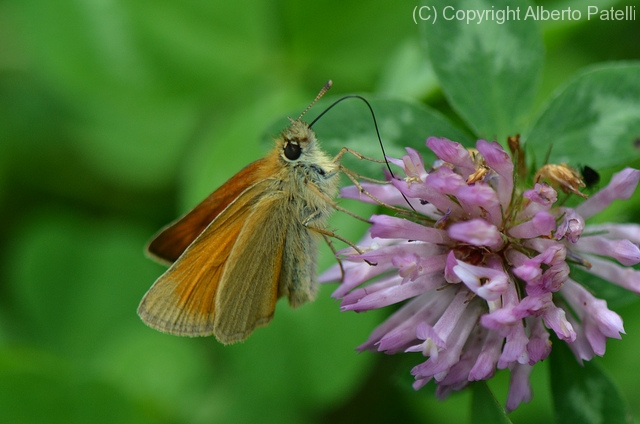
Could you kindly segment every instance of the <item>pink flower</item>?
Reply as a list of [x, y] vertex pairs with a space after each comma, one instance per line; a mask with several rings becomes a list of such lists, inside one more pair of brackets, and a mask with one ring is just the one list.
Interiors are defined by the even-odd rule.
[[[628, 168], [613, 176], [609, 185], [575, 208], [557, 205], [559, 196], [554, 188], [543, 181], [536, 181], [532, 187], [523, 186], [526, 176], [514, 177], [514, 163], [498, 143], [479, 140], [474, 153], [447, 139], [430, 137], [426, 144], [439, 158], [432, 168], [426, 168], [418, 152], [412, 149], [401, 159], [389, 159], [404, 171], [406, 178], [390, 180], [391, 184], [362, 184], [366, 191], [390, 205], [407, 207], [405, 195], [412, 207], [404, 217], [380, 215], [371, 216], [372, 227], [359, 247], [365, 253], [357, 255], [351, 248], [343, 252], [344, 276], [334, 296], [342, 299], [341, 310], [366, 311], [404, 302], [403, 306], [375, 330], [359, 349], [391, 353], [416, 352], [428, 359], [412, 369], [416, 390], [433, 380], [438, 386], [437, 395], [443, 397], [473, 381], [492, 378], [496, 369], [509, 369], [512, 376], [506, 407], [509, 411], [532, 398], [529, 375], [533, 366], [551, 352], [550, 331], [570, 346], [579, 362], [605, 353], [606, 338], [620, 338], [624, 331], [621, 318], [571, 277], [570, 263], [624, 288], [640, 293], [640, 272], [628, 267], [640, 263], [640, 226], [633, 224], [615, 224], [585, 225], [585, 219], [605, 209], [613, 200], [630, 198], [640, 179], [640, 171]], [[371, 202], [370, 198], [354, 187], [346, 187], [341, 196]], [[321, 282], [340, 281], [341, 274], [337, 266], [320, 276]]]

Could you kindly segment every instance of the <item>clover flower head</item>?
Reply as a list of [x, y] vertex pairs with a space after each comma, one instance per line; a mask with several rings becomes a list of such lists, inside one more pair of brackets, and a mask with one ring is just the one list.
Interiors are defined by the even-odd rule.
[[[370, 218], [372, 225], [359, 246], [361, 253], [348, 249], [342, 252], [344, 275], [333, 296], [340, 298], [342, 311], [366, 311], [401, 303], [401, 307], [382, 323], [358, 349], [390, 353], [417, 352], [428, 359], [412, 368], [416, 390], [433, 380], [437, 385], [437, 395], [443, 397], [473, 381], [490, 379], [498, 369], [509, 369], [512, 375], [506, 406], [509, 411], [532, 398], [529, 376], [534, 364], [545, 359], [551, 352], [550, 332], [568, 344], [578, 361], [589, 360], [595, 355], [604, 355], [606, 338], [620, 338], [624, 331], [621, 318], [572, 277], [571, 267], [577, 267], [631, 291], [640, 293], [640, 273], [629, 267], [640, 262], [640, 226], [633, 224], [586, 225], [585, 221], [607, 207], [614, 199], [629, 199], [640, 179], [640, 171], [628, 168], [616, 174], [608, 185], [575, 207], [566, 207], [558, 200], [574, 194], [587, 198], [579, 190], [583, 185], [579, 173], [566, 165], [546, 165], [529, 180], [514, 169], [513, 159], [498, 143], [479, 140], [473, 150], [446, 139], [431, 137], [425, 143], [439, 158], [428, 170], [417, 151], [412, 149], [401, 159], [388, 159], [404, 171], [404, 178], [388, 178], [387, 184], [362, 183], [365, 194], [359, 188], [348, 187], [341, 190], [341, 196], [371, 202], [373, 197], [391, 206], [406, 208], [406, 212], [395, 216], [375, 215]], [[342, 274], [335, 266], [320, 277], [321, 282], [338, 281]]]

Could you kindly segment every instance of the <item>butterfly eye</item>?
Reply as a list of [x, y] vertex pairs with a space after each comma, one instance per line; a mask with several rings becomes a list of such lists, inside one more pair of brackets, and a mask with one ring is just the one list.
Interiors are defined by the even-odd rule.
[[299, 144], [290, 143], [286, 143], [284, 150], [284, 153], [287, 159], [291, 160], [295, 160], [299, 158], [301, 154], [301, 149]]

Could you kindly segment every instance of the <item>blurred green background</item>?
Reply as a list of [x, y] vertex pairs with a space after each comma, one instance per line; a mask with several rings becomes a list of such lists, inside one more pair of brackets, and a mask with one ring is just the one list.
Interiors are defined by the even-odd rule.
[[[457, 394], [442, 402], [435, 400], [431, 385], [417, 393], [411, 389], [409, 371], [421, 358], [354, 353], [354, 349], [384, 317], [385, 312], [361, 314], [339, 313], [339, 305], [330, 296], [333, 286], [323, 286], [317, 301], [294, 311], [281, 301], [273, 324], [257, 331], [243, 344], [223, 347], [212, 338], [190, 339], [163, 335], [144, 326], [135, 313], [139, 300], [165, 268], [144, 257], [143, 247], [155, 231], [190, 208], [243, 166], [263, 155], [270, 147], [262, 141], [268, 128], [288, 115], [303, 110], [327, 79], [334, 80], [333, 96], [358, 92], [422, 101], [451, 116], [422, 48], [412, 16], [416, 1], [319, 1], [305, 4], [291, 0], [230, 2], [224, 1], [0, 0], [0, 242], [0, 423], [37, 423], [384, 422], [457, 422], [468, 419], [468, 393]], [[596, 63], [640, 58], [640, 23], [636, 21], [541, 22], [547, 55], [539, 103], [583, 66]], [[640, 417], [640, 392], [633, 368], [640, 345], [640, 314], [635, 303], [620, 309], [627, 334], [622, 341], [608, 341], [606, 357], [596, 359], [620, 386], [636, 417]], [[533, 371], [534, 400], [510, 415], [515, 423], [533, 423], [552, 419], [546, 363]], [[549, 8], [640, 5], [638, 1], [621, 2], [595, 1], [540, 2]], [[334, 225], [348, 238], [357, 240], [364, 228], [337, 216]], [[500, 372], [490, 385], [504, 405], [509, 374]], [[334, 262], [326, 248], [319, 258], [322, 270]]]

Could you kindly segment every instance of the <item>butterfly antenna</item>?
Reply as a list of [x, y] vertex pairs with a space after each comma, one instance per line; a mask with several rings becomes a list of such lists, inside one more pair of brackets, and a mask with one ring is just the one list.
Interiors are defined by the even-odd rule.
[[[354, 94], [350, 94], [352, 95], [347, 95], [337, 100], [329, 106], [321, 113], [309, 124], [309, 129], [325, 114], [335, 106], [339, 103], [347, 99], [352, 98], [356, 98], [362, 100], [367, 106], [370, 111], [379, 143], [384, 159], [387, 168], [392, 178], [396, 178], [394, 173], [391, 168], [386, 155], [383, 142], [382, 142], [375, 114], [371, 105], [364, 97]], [[409, 201], [402, 192], [402, 196], [411, 209], [415, 211], [415, 210]], [[330, 87], [331, 80], [324, 86], [328, 89], [327, 84]], [[321, 89], [319, 96], [324, 93]], [[312, 104], [315, 103], [315, 99]], [[326, 90], [323, 88], [324, 92]]]
[[359, 95], [351, 94], [352, 95], [347, 95], [337, 100], [329, 106], [309, 124], [310, 128], [325, 114], [335, 106], [339, 103], [347, 99], [352, 98], [356, 98], [362, 100], [366, 104], [369, 109], [371, 113], [376, 133], [386, 165], [392, 177], [396, 177], [395, 176], [389, 165], [388, 161], [387, 161], [383, 143], [381, 139], [380, 133], [376, 118], [372, 107], [366, 99]]
[[300, 115], [297, 119], [297, 121], [300, 121], [301, 119], [311, 108], [320, 98], [322, 98], [325, 93], [331, 88], [332, 84], [332, 80], [329, 80], [322, 88], [315, 98], [309, 105]]

